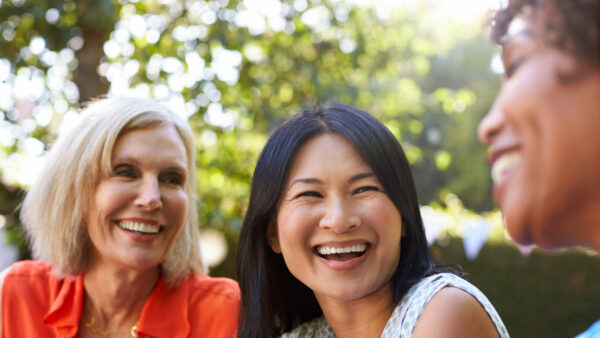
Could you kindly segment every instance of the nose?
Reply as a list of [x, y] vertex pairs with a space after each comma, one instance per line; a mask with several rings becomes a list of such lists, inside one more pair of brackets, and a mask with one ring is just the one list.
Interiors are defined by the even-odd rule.
[[344, 233], [360, 226], [361, 224], [361, 220], [359, 216], [355, 214], [353, 209], [349, 202], [342, 198], [330, 201], [327, 206], [327, 209], [324, 214], [319, 223], [319, 227], [333, 231], [337, 233]]
[[159, 184], [157, 179], [153, 178], [147, 178], [140, 181], [139, 191], [136, 198], [134, 202], [135, 206], [145, 211], [153, 211], [158, 209], [162, 207], [162, 202]]
[[477, 132], [480, 142], [485, 145], [491, 145], [504, 126], [505, 122], [505, 116], [500, 103], [499, 99], [497, 99], [492, 106], [488, 113], [484, 117], [479, 124]]

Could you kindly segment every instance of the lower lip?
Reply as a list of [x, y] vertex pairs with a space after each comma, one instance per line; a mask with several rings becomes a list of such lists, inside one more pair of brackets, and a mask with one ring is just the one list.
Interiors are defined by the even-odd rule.
[[118, 229], [122, 231], [125, 234], [132, 240], [136, 242], [146, 243], [150, 243], [156, 240], [158, 237], [160, 233], [150, 234], [143, 234], [138, 232], [134, 232], [126, 230], [117, 225], [116, 225]]
[[318, 255], [317, 255], [321, 262], [333, 270], [340, 271], [345, 271], [352, 270], [356, 268], [362, 264], [367, 258], [371, 250], [371, 246], [369, 246], [363, 255], [358, 257], [346, 260], [341, 261], [335, 260], [328, 260]]

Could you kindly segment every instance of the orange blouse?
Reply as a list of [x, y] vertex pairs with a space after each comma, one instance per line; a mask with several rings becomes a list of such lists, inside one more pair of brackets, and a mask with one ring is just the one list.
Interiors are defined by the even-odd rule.
[[[23, 261], [13, 264], [5, 278], [2, 289], [2, 337], [76, 337], [82, 311], [84, 295], [83, 279], [81, 274], [73, 277], [58, 278], [51, 266], [39, 261]], [[226, 278], [213, 278], [206, 275], [189, 275], [174, 289], [167, 289], [161, 276], [158, 281], [157, 285], [143, 306], [137, 330], [138, 337], [235, 337], [237, 333], [240, 293], [237, 282]]]

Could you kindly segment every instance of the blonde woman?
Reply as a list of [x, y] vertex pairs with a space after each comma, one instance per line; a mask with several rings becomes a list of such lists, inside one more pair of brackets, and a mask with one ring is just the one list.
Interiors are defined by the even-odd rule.
[[237, 283], [229, 279], [208, 277], [204, 272], [199, 250], [197, 217], [195, 206], [195, 169], [193, 133], [187, 123], [168, 109], [152, 101], [132, 98], [116, 98], [94, 102], [82, 112], [83, 118], [70, 132], [60, 137], [50, 152], [38, 179], [32, 186], [24, 201], [21, 215], [35, 261], [18, 262], [3, 272], [0, 278], [1, 293], [2, 337], [185, 337], [190, 336], [233, 337], [236, 333], [239, 293]]

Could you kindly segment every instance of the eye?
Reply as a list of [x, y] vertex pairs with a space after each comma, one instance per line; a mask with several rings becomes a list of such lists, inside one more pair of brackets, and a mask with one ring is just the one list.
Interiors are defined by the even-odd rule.
[[322, 198], [322, 196], [319, 192], [313, 191], [305, 191], [303, 192], [302, 192], [297, 195], [296, 194], [296, 198], [303, 197], [313, 197]]
[[137, 171], [132, 167], [128, 165], [122, 165], [115, 167], [113, 170], [114, 175], [119, 177], [128, 178], [135, 178], [137, 175]]
[[514, 75], [517, 70], [518, 70], [519, 66], [523, 63], [524, 59], [523, 58], [519, 58], [510, 62], [505, 68], [505, 76], [507, 79]]
[[178, 186], [182, 186], [184, 184], [184, 180], [182, 176], [180, 174], [174, 173], [170, 173], [172, 174], [167, 174], [163, 176], [161, 180], [166, 183], [170, 185]]
[[378, 187], [376, 186], [361, 186], [353, 191], [353, 194], [357, 194], [362, 193], [368, 191], [378, 191], [382, 190]]

